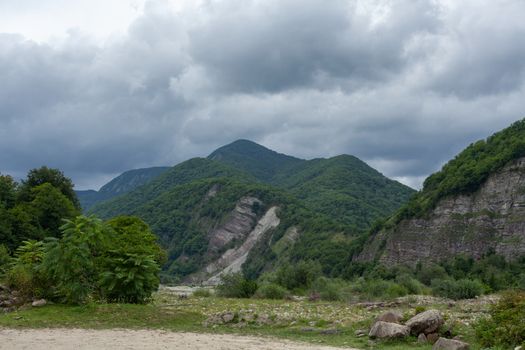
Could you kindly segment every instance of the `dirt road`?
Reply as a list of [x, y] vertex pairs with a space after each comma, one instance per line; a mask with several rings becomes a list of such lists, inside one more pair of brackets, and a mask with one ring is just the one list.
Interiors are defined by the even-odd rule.
[[96, 330], [74, 329], [42, 329], [28, 330], [0, 329], [0, 349], [13, 350], [21, 349], [36, 350], [82, 350], [123, 349], [129, 350], [140, 349], [147, 349], [158, 350], [162, 349], [215, 350], [238, 350], [242, 349], [253, 350], [312, 350], [316, 349], [323, 350], [334, 350], [339, 348], [313, 345], [269, 338], [265, 338], [231, 335], [203, 334], [193, 333], [180, 333], [152, 330]]

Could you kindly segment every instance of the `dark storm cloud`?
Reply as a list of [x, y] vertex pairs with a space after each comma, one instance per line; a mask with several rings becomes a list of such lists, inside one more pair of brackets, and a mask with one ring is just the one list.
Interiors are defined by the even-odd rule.
[[231, 0], [206, 2], [201, 6], [173, 13], [163, 1], [151, 1], [145, 5], [144, 13], [131, 24], [126, 36], [101, 44], [80, 33], [71, 31], [67, 40], [58, 44], [36, 43], [16, 35], [0, 34], [0, 171], [21, 175], [30, 168], [45, 164], [61, 168], [82, 187], [99, 185], [112, 175], [133, 168], [154, 165], [170, 165], [193, 156], [205, 156], [216, 147], [240, 138], [248, 138], [280, 151], [306, 158], [350, 153], [362, 158], [387, 175], [416, 186], [430, 173], [472, 141], [485, 137], [525, 115], [525, 47], [519, 43], [525, 32], [525, 4], [519, 0], [486, 2], [398, 1]]

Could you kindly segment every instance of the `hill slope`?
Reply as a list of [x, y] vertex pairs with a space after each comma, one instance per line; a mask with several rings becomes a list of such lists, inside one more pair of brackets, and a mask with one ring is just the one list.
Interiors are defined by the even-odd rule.
[[82, 209], [86, 210], [98, 203], [112, 198], [128, 192], [150, 181], [169, 169], [169, 167], [153, 167], [149, 168], [137, 169], [127, 171], [118, 176], [100, 188], [99, 191], [90, 190], [82, 191], [75, 191], [80, 202]]
[[494, 252], [510, 260], [514, 260], [525, 254], [525, 119], [484, 140], [479, 141], [471, 145], [425, 181], [423, 189], [405, 206], [387, 221], [383, 228], [372, 234], [358, 260], [363, 261], [379, 260], [387, 264], [415, 264], [419, 261], [439, 261], [458, 254], [462, 254], [477, 258], [489, 253]]
[[250, 173], [258, 180], [286, 190], [303, 200], [306, 206], [327, 215], [340, 222], [352, 226], [355, 231], [366, 231], [375, 220], [382, 218], [391, 214], [407, 201], [415, 191], [406, 186], [387, 178], [357, 158], [349, 155], [342, 155], [327, 159], [304, 160], [277, 153], [253, 142], [245, 140], [240, 140], [220, 148], [207, 158], [213, 159]]

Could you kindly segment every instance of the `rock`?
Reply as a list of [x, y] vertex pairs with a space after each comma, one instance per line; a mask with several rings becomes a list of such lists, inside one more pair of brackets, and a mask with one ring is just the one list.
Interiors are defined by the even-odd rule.
[[401, 338], [405, 337], [409, 335], [410, 331], [409, 327], [393, 323], [378, 321], [372, 327], [369, 333], [370, 338], [390, 339], [397, 338]]
[[47, 304], [47, 301], [44, 299], [38, 299], [40, 300], [36, 300], [32, 302], [31, 306], [34, 307], [39, 307], [43, 306]]
[[272, 323], [270, 316], [266, 314], [260, 314], [257, 319], [257, 323], [260, 325], [267, 325]]
[[235, 317], [235, 314], [232, 312], [228, 312], [221, 315], [221, 319], [222, 319], [224, 323], [229, 323], [233, 321]]
[[399, 312], [393, 311], [388, 311], [376, 317], [375, 322], [381, 321], [386, 322], [393, 323], [397, 323], [399, 324], [403, 317]]
[[316, 329], [312, 327], [304, 327], [300, 329], [302, 331], [300, 332], [304, 332], [307, 333], [316, 331]]
[[418, 344], [424, 344], [428, 343], [427, 338], [424, 333], [420, 333], [417, 340]]
[[437, 350], [441, 349], [446, 350], [468, 350], [469, 348], [469, 344], [461, 341], [457, 340], [448, 339], [440, 337], [437, 342], [436, 342], [432, 348], [432, 350]]
[[333, 328], [329, 329], [325, 329], [320, 331], [320, 334], [327, 335], [339, 334], [340, 332], [340, 330]]
[[523, 350], [523, 347], [522, 346], [518, 346], [513, 349], [515, 350]]
[[440, 337], [438, 333], [429, 333], [431, 334], [427, 334], [426, 336], [428, 343], [433, 344], [437, 341]]
[[366, 335], [367, 335], [368, 331], [365, 329], [359, 329], [357, 330], [356, 330], [354, 334], [358, 337], [362, 337]]
[[428, 334], [436, 332], [439, 328], [445, 322], [440, 312], [436, 310], [429, 310], [418, 314], [407, 321], [405, 325], [409, 327], [412, 334], [417, 335], [421, 333]]
[[9, 288], [7, 286], [0, 284], [0, 290], [5, 292], [9, 292]]

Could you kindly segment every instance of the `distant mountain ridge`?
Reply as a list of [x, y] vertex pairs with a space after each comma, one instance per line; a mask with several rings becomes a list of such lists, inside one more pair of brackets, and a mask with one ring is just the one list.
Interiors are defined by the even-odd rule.
[[123, 173], [101, 187], [99, 191], [91, 190], [85, 190], [75, 191], [76, 193], [82, 208], [86, 210], [98, 203], [112, 198], [128, 192], [146, 183], [155, 178], [170, 168], [168, 167], [151, 167], [149, 168], [145, 168], [130, 170]]

